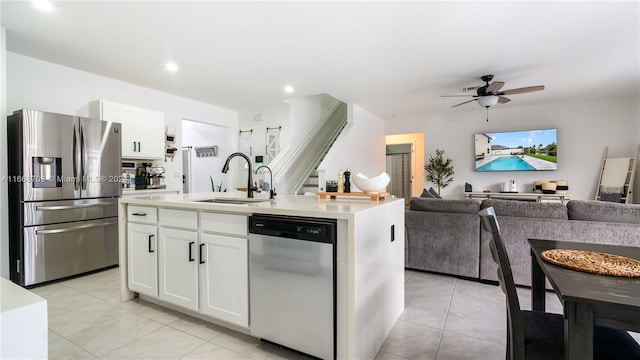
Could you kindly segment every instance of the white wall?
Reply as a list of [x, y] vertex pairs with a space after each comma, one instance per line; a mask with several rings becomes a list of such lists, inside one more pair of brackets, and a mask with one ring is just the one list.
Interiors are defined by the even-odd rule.
[[[2, 82], [6, 81], [6, 108], [3, 101], [3, 112], [10, 112], [23, 108], [29, 108], [66, 114], [84, 116], [93, 116], [90, 110], [90, 103], [102, 99], [163, 111], [165, 115], [165, 125], [172, 125], [176, 127], [177, 133], [175, 148], [182, 148], [182, 135], [181, 124], [183, 117], [230, 128], [229, 143], [237, 147], [237, 113], [231, 110], [195, 101], [128, 83], [66, 67], [10, 52], [6, 52], [6, 72], [2, 72]], [[8, 278], [8, 243], [6, 202], [4, 198], [6, 191], [6, 184], [2, 183], [1, 227], [0, 258], [3, 262], [2, 276]], [[174, 161], [164, 162], [159, 165], [166, 167], [166, 183], [168, 188], [182, 189], [182, 157], [176, 154]], [[0, 122], [2, 143], [6, 145], [6, 114]], [[7, 174], [5, 151], [0, 151], [1, 155], [0, 174]]]
[[[320, 94], [284, 100], [282, 105], [269, 108], [260, 112], [265, 120], [255, 121], [255, 113], [239, 113], [240, 130], [254, 130], [253, 139], [254, 153], [252, 157], [252, 162], [255, 155], [265, 155], [266, 137], [266, 127], [275, 127], [282, 126], [281, 143], [283, 154], [289, 151], [293, 151], [297, 148], [329, 110], [336, 100], [332, 96], [325, 94]], [[230, 178], [229, 181], [241, 186], [246, 186], [246, 170], [236, 178]], [[254, 177], [254, 182], [258, 182], [260, 179], [269, 181], [268, 171], [264, 171]], [[277, 189], [287, 188], [287, 179], [281, 179], [279, 183], [275, 184]]]
[[[475, 105], [468, 105], [466, 110], [453, 109], [448, 113], [425, 118], [387, 120], [385, 126], [387, 135], [414, 132], [425, 132], [425, 160], [438, 148], [445, 150], [445, 157], [452, 158], [455, 172], [453, 183], [443, 190], [443, 197], [462, 198], [465, 182], [469, 182], [475, 191], [489, 190], [500, 191], [502, 182], [512, 179], [516, 181], [520, 192], [531, 191], [533, 181], [538, 179], [567, 180], [572, 199], [594, 199], [604, 148], [608, 145], [610, 157], [623, 156], [633, 156], [640, 141], [640, 120], [638, 116], [638, 97], [556, 103], [533, 107], [510, 107], [506, 105], [497, 105], [489, 110], [489, 119], [487, 123], [485, 110]], [[558, 128], [558, 170], [549, 172], [515, 172], [479, 173], [474, 171], [474, 152], [473, 141], [475, 133], [512, 130]], [[425, 182], [425, 187], [434, 186]]]
[[[260, 155], [266, 156], [266, 127], [273, 128], [282, 127], [281, 140], [281, 145], [285, 147], [288, 143], [287, 134], [291, 132], [291, 107], [288, 103], [282, 102], [281, 104], [265, 109], [258, 113], [251, 113], [239, 112], [238, 117], [240, 130], [246, 131], [253, 130], [253, 147], [254, 149], [253, 156]], [[256, 120], [255, 116], [260, 116], [262, 120]]]
[[[9, 250], [8, 243], [8, 216], [7, 181], [0, 181], [0, 276], [8, 279], [10, 277], [8, 257]], [[7, 105], [6, 87], [7, 83], [6, 52], [6, 29], [0, 26], [0, 144], [7, 144], [6, 123]], [[0, 153], [0, 179], [6, 179], [8, 174], [7, 169], [7, 156], [4, 147]]]
[[[326, 179], [336, 180], [339, 169], [350, 169], [354, 176], [358, 171], [368, 176], [375, 176], [385, 171], [385, 122], [357, 105], [348, 104], [348, 124], [336, 143], [326, 156], [319, 168], [320, 172], [325, 171]], [[263, 121], [254, 121], [255, 114], [239, 114], [240, 128], [244, 130], [254, 129], [254, 146], [258, 149], [264, 149], [266, 126], [272, 127], [283, 126], [283, 148], [295, 149], [327, 112], [336, 99], [329, 95], [321, 94], [306, 97], [286, 100], [287, 106], [266, 109], [261, 113], [265, 116]], [[246, 182], [246, 172], [240, 180], [235, 180], [238, 184]], [[256, 154], [263, 154], [263, 151], [256, 150]], [[353, 184], [352, 190], [358, 191]], [[253, 180], [260, 179], [259, 174]], [[285, 184], [274, 184], [278, 187]]]
[[[639, 158], [637, 164], [637, 169], [635, 182], [635, 186], [633, 190], [633, 203], [640, 203], [640, 160]], [[635, 99], [635, 106], [633, 106], [634, 110], [632, 117], [640, 123], [640, 94]], [[638, 139], [640, 139], [640, 126], [638, 126]], [[640, 140], [638, 140], [638, 145], [640, 145]]]
[[[223, 174], [221, 170], [227, 157], [234, 151], [236, 147], [232, 140], [231, 128], [187, 120], [183, 120], [183, 147], [189, 146], [193, 147], [190, 152], [191, 156], [191, 193], [206, 192], [212, 191], [210, 175], [217, 187], [222, 181], [222, 189], [228, 188], [227, 174]], [[195, 147], [213, 146], [212, 145], [218, 146], [218, 156], [210, 157], [197, 157]]]
[[[263, 109], [259, 112], [241, 112], [238, 114], [239, 124], [239, 128], [244, 131], [253, 130], [253, 148], [252, 161], [255, 165], [255, 155], [262, 155], [264, 158], [264, 165], [270, 166], [266, 161], [266, 127], [273, 128], [282, 127], [280, 143], [283, 150], [289, 145], [289, 140], [287, 135], [296, 124], [291, 122], [291, 105], [283, 101], [282, 103], [269, 108]], [[246, 170], [236, 174], [240, 176], [230, 176], [229, 181], [233, 183], [234, 187], [246, 187], [247, 177]], [[270, 182], [269, 172], [265, 170], [261, 170], [260, 174], [254, 174], [253, 179], [255, 183], [259, 183], [259, 180], [265, 180]], [[239, 134], [235, 133], [235, 140], [237, 144]], [[256, 115], [260, 116], [263, 120], [256, 120]], [[241, 162], [236, 162], [233, 164], [238, 164]], [[255, 172], [256, 166], [253, 167]]]
[[287, 143], [292, 149], [296, 149], [308, 135], [316, 124], [326, 115], [331, 106], [336, 100], [332, 96], [325, 94], [320, 94], [299, 98], [292, 99], [285, 101], [291, 105], [289, 126], [286, 135], [286, 139]]
[[[120, 81], [8, 52], [7, 57], [8, 74], [7, 78], [8, 102], [7, 110], [11, 112], [21, 108], [29, 108], [66, 114], [85, 116], [97, 116], [90, 111], [90, 103], [101, 99], [163, 111], [165, 115], [165, 125], [176, 126], [177, 136], [175, 145], [179, 150], [182, 146], [182, 118], [195, 119], [199, 121], [229, 127], [234, 134], [237, 129], [237, 112], [195, 101]], [[182, 189], [182, 161], [180, 156], [175, 156], [173, 161], [161, 163], [166, 169], [165, 181], [168, 188]]]
[[[239, 128], [244, 131], [253, 130], [253, 137], [254, 155], [265, 155], [266, 137], [266, 128], [282, 126], [282, 147], [296, 149], [302, 141], [327, 112], [336, 99], [327, 94], [318, 94], [305, 97], [283, 100], [282, 104], [265, 109], [257, 113], [250, 113], [240, 112], [238, 116]], [[264, 120], [255, 120], [256, 115], [260, 115]]]
[[[318, 177], [321, 185], [327, 180], [338, 180], [338, 170], [350, 169], [353, 178], [358, 172], [373, 178], [386, 170], [385, 122], [356, 104], [348, 104], [348, 123], [344, 130], [319, 167], [319, 172], [325, 172]], [[359, 191], [351, 181], [351, 191]]]

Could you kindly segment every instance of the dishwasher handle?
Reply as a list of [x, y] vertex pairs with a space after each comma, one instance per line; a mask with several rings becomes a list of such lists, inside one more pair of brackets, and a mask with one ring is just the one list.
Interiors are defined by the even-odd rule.
[[293, 233], [279, 232], [275, 232], [272, 236], [284, 238], [292, 239], [296, 239], [305, 240], [301, 238], [298, 234]]
[[284, 232], [275, 230], [267, 230], [265, 231], [250, 231], [251, 236], [252, 235], [261, 235], [275, 237], [291, 239], [298, 240], [303, 240], [314, 241], [311, 239], [307, 239], [302, 237], [298, 234], [288, 232]]
[[282, 232], [281, 232], [274, 236], [281, 237], [289, 239], [300, 239], [300, 235], [299, 237], [298, 234], [293, 234]]

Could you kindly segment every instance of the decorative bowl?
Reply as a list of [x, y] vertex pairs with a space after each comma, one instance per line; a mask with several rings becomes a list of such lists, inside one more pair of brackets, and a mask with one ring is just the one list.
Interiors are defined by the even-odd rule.
[[386, 188], [390, 181], [390, 176], [385, 171], [377, 176], [371, 178], [367, 177], [361, 173], [356, 174], [352, 179], [357, 188], [361, 190], [366, 193], [376, 193], [385, 192]]

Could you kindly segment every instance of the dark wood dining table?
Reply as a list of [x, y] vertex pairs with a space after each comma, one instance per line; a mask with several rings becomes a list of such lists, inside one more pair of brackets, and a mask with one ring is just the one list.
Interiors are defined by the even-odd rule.
[[634, 247], [588, 243], [533, 239], [529, 239], [532, 259], [531, 263], [532, 285], [532, 309], [536, 311], [545, 311], [545, 278], [548, 279], [563, 306], [565, 334], [564, 344], [565, 360], [591, 360], [593, 356], [593, 329], [595, 325], [640, 332], [640, 278], [599, 275], [570, 269], [553, 264], [542, 259], [541, 252], [551, 249], [569, 249], [594, 251], [617, 255], [640, 260], [640, 247]]

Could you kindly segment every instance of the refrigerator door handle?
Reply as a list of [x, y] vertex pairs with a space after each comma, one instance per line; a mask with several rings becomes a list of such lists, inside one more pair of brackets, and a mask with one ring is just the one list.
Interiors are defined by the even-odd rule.
[[86, 161], [85, 156], [86, 158], [86, 153], [84, 137], [84, 130], [80, 124], [80, 165], [82, 177], [81, 182], [82, 185], [81, 190], [86, 190], [86, 172], [85, 165]]
[[78, 185], [78, 166], [77, 145], [77, 138], [76, 127], [74, 124], [73, 134], [72, 155], [73, 161], [72, 159], [73, 167], [73, 178], [74, 190], [79, 190]]
[[82, 230], [99, 227], [104, 227], [118, 224], [114, 221], [109, 221], [111, 222], [107, 222], [95, 224], [81, 225], [73, 227], [57, 229], [41, 230], [36, 230], [35, 234], [37, 235], [54, 234], [63, 233]]
[[34, 210], [41, 211], [46, 211], [67, 210], [84, 208], [95, 207], [102, 207], [111, 206], [116, 203], [112, 203], [102, 202], [100, 203], [85, 204], [71, 205], [45, 206], [36, 206]]

